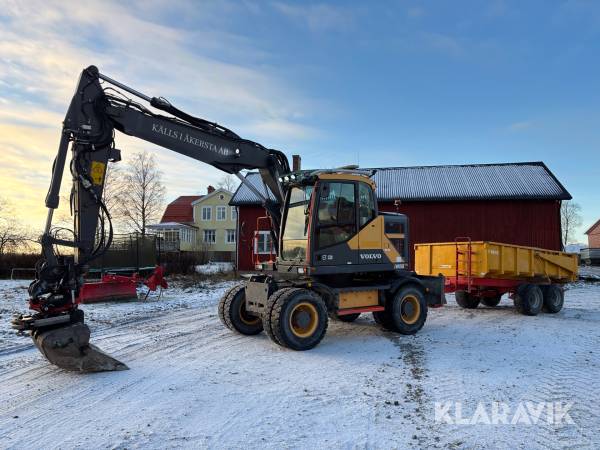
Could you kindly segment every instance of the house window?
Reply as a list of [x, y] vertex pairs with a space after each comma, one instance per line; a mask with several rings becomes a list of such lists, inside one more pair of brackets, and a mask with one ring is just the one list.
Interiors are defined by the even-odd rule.
[[165, 230], [163, 234], [164, 241], [169, 242], [175, 242], [179, 240], [179, 231], [177, 230]]
[[203, 230], [204, 236], [204, 243], [213, 244], [216, 242], [216, 230], [212, 230], [207, 229]]
[[255, 254], [267, 254], [274, 253], [273, 245], [271, 236], [270, 231], [259, 231], [255, 239]]
[[201, 214], [202, 219], [200, 220], [205, 221], [211, 221], [212, 219], [212, 208], [209, 206], [203, 206], [202, 209], [202, 216]]
[[226, 206], [216, 206], [216, 220], [219, 221], [225, 221], [226, 219]]
[[234, 244], [236, 241], [236, 230], [234, 229], [227, 229], [226, 232], [226, 243], [229, 244]]
[[231, 209], [231, 220], [233, 221], [237, 220], [237, 208], [234, 206], [232, 206]]

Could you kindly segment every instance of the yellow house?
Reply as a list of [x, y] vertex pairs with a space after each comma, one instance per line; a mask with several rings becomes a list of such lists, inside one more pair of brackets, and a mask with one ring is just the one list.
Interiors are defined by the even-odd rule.
[[157, 245], [160, 251], [171, 252], [193, 252], [204, 253], [210, 261], [235, 261], [236, 239], [237, 209], [228, 205], [233, 194], [225, 189], [215, 189], [210, 185], [206, 195], [200, 196], [180, 196], [167, 206], [160, 223], [148, 226], [148, 229], [155, 232], [157, 236]]
[[217, 189], [192, 202], [193, 214], [193, 223], [197, 230], [197, 241], [198, 251], [207, 251], [210, 255], [211, 259], [215, 261], [235, 261], [236, 241], [237, 207], [228, 206], [233, 194], [225, 189]]

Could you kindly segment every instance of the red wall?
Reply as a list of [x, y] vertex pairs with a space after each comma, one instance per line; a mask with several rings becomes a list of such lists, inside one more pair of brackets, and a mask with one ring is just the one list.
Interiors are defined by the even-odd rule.
[[600, 225], [596, 225], [588, 234], [588, 244], [589, 248], [600, 248]]
[[[254, 232], [257, 227], [257, 218], [266, 216], [266, 210], [260, 206], [238, 206], [238, 227], [237, 264], [238, 270], [245, 271], [254, 270], [253, 253], [253, 246]], [[269, 259], [269, 255], [259, 255], [261, 261]], [[266, 221], [261, 221], [261, 229], [266, 229]]]
[[[561, 250], [560, 223], [560, 202], [556, 201], [464, 201], [442, 202], [404, 202], [397, 208], [391, 203], [379, 203], [380, 210], [403, 213], [409, 217], [410, 229], [410, 244], [421, 243], [454, 241], [455, 237], [466, 236], [474, 240], [486, 240], [519, 245], [532, 246], [555, 250]], [[252, 241], [257, 217], [266, 215], [263, 208], [254, 206], [241, 206], [239, 212], [241, 230], [238, 248], [239, 270], [252, 270]], [[412, 268], [414, 252], [411, 257]]]

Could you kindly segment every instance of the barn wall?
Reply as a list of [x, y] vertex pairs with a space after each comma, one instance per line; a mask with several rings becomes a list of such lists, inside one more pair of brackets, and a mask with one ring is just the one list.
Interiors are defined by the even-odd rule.
[[[519, 245], [539, 247], [554, 250], [561, 250], [560, 223], [559, 213], [561, 204], [557, 201], [534, 201], [465, 201], [443, 202], [411, 202], [403, 203], [397, 208], [391, 203], [379, 203], [380, 210], [404, 213], [409, 217], [411, 241], [411, 245], [418, 243], [454, 241], [456, 237], [469, 237], [473, 240], [486, 240]], [[413, 266], [414, 250], [411, 256], [411, 267]]]
[[[256, 230], [257, 218], [266, 216], [266, 210], [260, 206], [248, 205], [238, 206], [238, 217], [237, 264], [238, 270], [245, 271], [254, 270], [253, 255], [253, 245], [254, 231]], [[262, 259], [268, 259], [268, 255], [263, 255]]]
[[[456, 237], [467, 236], [474, 240], [489, 240], [518, 245], [532, 246], [555, 250], [561, 250], [560, 223], [559, 213], [561, 204], [557, 201], [464, 201], [442, 202], [405, 202], [397, 208], [391, 203], [380, 202], [379, 207], [381, 211], [401, 212], [409, 217], [411, 246], [416, 243], [455, 241]], [[239, 206], [240, 228], [238, 246], [239, 270], [253, 270], [252, 247], [253, 232], [256, 227], [256, 218], [265, 215], [264, 208], [256, 206]], [[414, 252], [411, 253], [411, 267], [413, 266]]]
[[588, 247], [591, 248], [600, 248], [600, 224], [594, 227], [589, 231], [588, 236]]

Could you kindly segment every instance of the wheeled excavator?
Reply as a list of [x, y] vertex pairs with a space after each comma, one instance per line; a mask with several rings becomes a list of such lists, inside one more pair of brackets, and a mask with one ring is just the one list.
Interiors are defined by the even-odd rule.
[[[409, 230], [407, 217], [401, 214], [378, 212], [372, 171], [351, 167], [325, 170], [291, 171], [284, 153], [243, 138], [223, 126], [191, 115], [175, 107], [163, 97], [150, 97], [101, 73], [94, 65], [82, 71], [63, 123], [62, 132], [45, 203], [48, 210], [44, 232], [41, 237], [42, 257], [36, 268], [36, 277], [29, 287], [29, 306], [33, 313], [14, 317], [13, 328], [30, 332], [36, 346], [50, 362], [66, 370], [89, 372], [127, 369], [126, 365], [106, 354], [89, 342], [90, 333], [79, 305], [79, 295], [91, 261], [101, 256], [111, 245], [113, 229], [103, 196], [107, 165], [121, 160], [121, 152], [115, 146], [115, 131], [130, 135], [236, 175], [246, 187], [261, 199], [271, 227], [271, 235], [278, 251], [275, 259], [226, 292], [219, 302], [218, 313], [223, 325], [235, 332], [251, 336], [265, 331], [276, 344], [295, 350], [307, 350], [317, 345], [325, 335], [329, 319], [351, 322], [362, 313], [372, 313], [376, 322], [386, 329], [405, 334], [414, 334], [425, 324], [428, 306], [444, 304], [443, 277], [419, 276], [409, 270]], [[73, 239], [64, 239], [52, 225], [53, 212], [59, 205], [59, 190], [70, 146], [71, 154], [69, 167], [72, 177], [71, 206], [74, 219]], [[241, 175], [241, 170], [258, 170], [264, 186], [256, 186]], [[72, 254], [59, 254], [57, 246], [72, 247]]]

